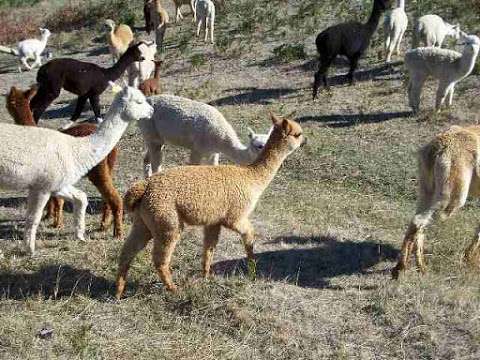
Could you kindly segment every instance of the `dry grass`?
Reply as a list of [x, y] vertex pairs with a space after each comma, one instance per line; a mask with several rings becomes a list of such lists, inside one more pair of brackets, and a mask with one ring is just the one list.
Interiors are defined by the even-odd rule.
[[[87, 243], [72, 241], [72, 218], [67, 212], [65, 230], [56, 231], [44, 224], [38, 233], [43, 245], [35, 259], [25, 255], [18, 240], [22, 235], [25, 194], [2, 192], [0, 198], [0, 359], [95, 359], [390, 359], [478, 359], [480, 355], [480, 296], [477, 270], [467, 269], [461, 262], [462, 252], [477, 228], [478, 201], [471, 201], [455, 218], [434, 225], [427, 234], [428, 275], [420, 276], [413, 269], [399, 282], [391, 282], [388, 270], [393, 266], [407, 224], [415, 209], [415, 149], [448, 125], [473, 123], [477, 117], [480, 77], [474, 75], [460, 84], [452, 111], [431, 116], [436, 85], [428, 82], [422, 104], [426, 110], [418, 117], [410, 117], [400, 65], [389, 73], [377, 59], [378, 41], [362, 64], [359, 83], [354, 87], [345, 86], [345, 76], [335, 76], [331, 93], [322, 92], [316, 102], [311, 102], [312, 60], [279, 64], [270, 62], [274, 49], [283, 44], [293, 44], [299, 36], [295, 31], [281, 32], [316, 13], [300, 32], [307, 57], [314, 59], [313, 34], [340, 16], [347, 17], [344, 1], [334, 6], [275, 2], [279, 19], [271, 19], [254, 34], [255, 22], [240, 24], [252, 2], [238, 0], [227, 4], [228, 15], [219, 14], [218, 39], [224, 41], [216, 49], [192, 38], [193, 29], [189, 18], [167, 30], [166, 69], [162, 75], [162, 85], [167, 91], [215, 104], [233, 124], [244, 140], [249, 125], [260, 131], [268, 130], [267, 110], [287, 114], [294, 111], [308, 138], [308, 145], [288, 159], [258, 205], [253, 220], [257, 233], [258, 274], [255, 282], [246, 277], [243, 249], [237, 236], [223, 231], [214, 262], [215, 278], [204, 282], [200, 277], [201, 231], [188, 227], [175, 253], [174, 276], [182, 291], [174, 295], [165, 292], [151, 266], [149, 247], [135, 259], [125, 300], [113, 302], [113, 286], [120, 243], [98, 230], [100, 197], [89, 183], [83, 180], [80, 185], [90, 194]], [[131, 126], [120, 142], [121, 151], [115, 182], [123, 192], [142, 175], [142, 141], [136, 126]], [[0, 93], [15, 85], [25, 87], [34, 80], [34, 73], [16, 74], [12, 58], [0, 57]], [[71, 56], [109, 65], [108, 54], [87, 55], [102, 46], [95, 33], [61, 35], [70, 42], [95, 45]], [[70, 113], [71, 94], [63, 93], [47, 114], [55, 119], [41, 125], [56, 128]], [[186, 162], [187, 152], [169, 146], [166, 158], [167, 166]], [[233, 38], [222, 40], [230, 20], [232, 29], [245, 29]], [[274, 8], [255, 10], [264, 18], [273, 17]], [[341, 60], [331, 73], [344, 74], [347, 69]], [[53, 329], [53, 334], [45, 339], [38, 335], [42, 328]], [[289, 10], [302, 14], [285, 20], [280, 16]], [[11, 122], [4, 110], [0, 122]], [[105, 94], [101, 104], [108, 104], [111, 96]], [[328, 9], [324, 17], [318, 9]]]

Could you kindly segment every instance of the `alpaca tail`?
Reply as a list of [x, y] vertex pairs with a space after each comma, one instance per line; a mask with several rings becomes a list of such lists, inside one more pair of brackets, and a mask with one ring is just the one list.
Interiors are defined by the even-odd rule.
[[147, 185], [147, 181], [146, 180], [143, 180], [136, 182], [126, 193], [124, 197], [124, 205], [129, 212], [133, 212], [135, 208], [141, 200], [143, 197], [146, 190]]
[[19, 55], [18, 51], [12, 48], [7, 47], [0, 45], [0, 52], [1, 52], [17, 56]]

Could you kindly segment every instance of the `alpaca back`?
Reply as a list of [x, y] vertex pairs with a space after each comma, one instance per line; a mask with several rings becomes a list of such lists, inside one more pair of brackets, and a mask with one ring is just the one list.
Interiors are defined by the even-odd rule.
[[217, 109], [207, 104], [176, 96], [170, 95], [160, 95], [153, 98], [155, 103], [154, 107], [155, 111], [151, 119], [140, 120], [139, 125], [147, 130], [149, 127], [148, 123], [152, 122], [151, 126], [158, 136], [166, 138], [171, 143], [175, 145], [187, 147], [191, 149], [206, 150], [209, 152], [223, 152], [226, 147], [245, 148], [239, 139], [234, 129]]
[[[21, 126], [9, 124], [0, 124], [0, 141], [4, 147], [1, 160], [1, 164], [16, 164], [13, 168], [9, 166], [0, 166], [0, 188], [9, 189], [21, 189], [41, 188], [47, 191], [57, 191], [64, 186], [76, 183], [84, 174], [79, 174], [75, 165], [78, 161], [77, 154], [73, 152], [73, 148], [89, 148], [86, 139], [72, 137], [55, 130], [30, 126]], [[25, 143], [28, 143], [28, 153], [25, 149]], [[42, 156], [32, 156], [32, 154], [42, 154]]]
[[410, 74], [419, 73], [423, 75], [429, 75], [438, 78], [442, 78], [448, 75], [446, 70], [446, 66], [453, 66], [461, 60], [462, 54], [452, 50], [429, 47], [422, 47], [407, 51], [405, 55], [405, 64]]

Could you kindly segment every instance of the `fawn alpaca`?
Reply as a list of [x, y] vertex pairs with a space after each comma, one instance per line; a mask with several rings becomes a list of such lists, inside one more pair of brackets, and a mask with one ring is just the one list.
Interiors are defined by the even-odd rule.
[[[420, 149], [418, 156], [419, 166], [419, 187], [416, 213], [407, 229], [398, 263], [392, 271], [392, 276], [395, 280], [407, 267], [410, 254], [415, 251], [416, 265], [423, 274], [426, 270], [423, 253], [425, 229], [437, 215], [446, 218], [464, 206], [469, 194], [473, 196], [480, 196], [480, 175], [479, 171], [480, 139], [480, 125], [466, 127], [454, 126], [444, 132], [439, 134], [428, 144]], [[465, 260], [471, 264], [478, 264], [480, 245], [480, 233], [478, 229], [475, 237], [465, 252]]]
[[[123, 236], [123, 204], [122, 199], [113, 184], [112, 175], [118, 152], [118, 148], [115, 146], [106, 158], [88, 172], [87, 177], [97, 188], [104, 200], [104, 205], [101, 224], [101, 229], [106, 230], [111, 224], [113, 211], [114, 225], [114, 236], [119, 238]], [[13, 118], [16, 124], [27, 126], [36, 126], [29, 104], [30, 100], [36, 92], [36, 87], [32, 87], [24, 92], [12, 87], [6, 99], [6, 106], [8, 111]], [[63, 206], [64, 202], [62, 198], [52, 196], [47, 204], [47, 214], [46, 218], [53, 218], [53, 226], [59, 228], [63, 226]], [[96, 124], [82, 123], [73, 127], [60, 131], [66, 134], [76, 137], [88, 136], [94, 133], [97, 128]]]
[[136, 254], [143, 249], [153, 236], [154, 241], [153, 252], [153, 262], [166, 289], [172, 291], [176, 290], [170, 270], [170, 263], [175, 246], [180, 237], [183, 224], [204, 226], [203, 276], [209, 277], [214, 250], [218, 242], [220, 231], [222, 226], [241, 234], [248, 260], [254, 261], [253, 245], [254, 239], [254, 230], [248, 218], [255, 208], [257, 202], [287, 156], [305, 142], [302, 129], [296, 122], [271, 115], [274, 127], [264, 150], [253, 164], [245, 166], [228, 165], [216, 166], [184, 166], [171, 169], [134, 184], [125, 195], [125, 206], [133, 215], [133, 226], [121, 252], [117, 280], [117, 299], [121, 298], [124, 291], [128, 269]]

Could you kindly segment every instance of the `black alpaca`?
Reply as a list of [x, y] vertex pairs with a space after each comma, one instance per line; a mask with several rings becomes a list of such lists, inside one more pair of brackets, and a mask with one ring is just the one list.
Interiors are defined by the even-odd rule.
[[40, 117], [47, 108], [60, 94], [62, 88], [78, 96], [75, 110], [71, 118], [72, 121], [77, 120], [80, 116], [85, 104], [88, 98], [96, 118], [100, 119], [100, 112], [99, 97], [104, 90], [109, 86], [109, 81], [116, 81], [122, 75], [129, 65], [136, 61], [140, 61], [144, 60], [140, 46], [145, 43], [141, 42], [130, 47], [120, 58], [115, 65], [109, 68], [103, 68], [95, 64], [89, 63], [67, 58], [55, 59], [45, 64], [39, 68], [37, 75], [38, 90], [36, 95], [32, 99], [30, 103], [35, 123], [38, 123]]
[[364, 24], [357, 22], [350, 22], [338, 24], [330, 27], [321, 32], [316, 39], [316, 44], [320, 62], [318, 71], [315, 73], [313, 93], [313, 99], [317, 98], [316, 97], [320, 81], [323, 81], [325, 88], [328, 88], [327, 75], [329, 67], [337, 55], [344, 55], [350, 60], [350, 70], [347, 77], [352, 85], [354, 82], [354, 74], [360, 58], [369, 46], [371, 38], [377, 28], [381, 15], [385, 11], [391, 0], [374, 0], [373, 10], [368, 21]]

